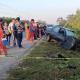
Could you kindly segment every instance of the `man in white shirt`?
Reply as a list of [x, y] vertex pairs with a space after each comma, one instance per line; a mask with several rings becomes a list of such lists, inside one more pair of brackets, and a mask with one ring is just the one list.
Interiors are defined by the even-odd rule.
[[13, 34], [14, 30], [13, 31], [13, 26], [15, 23], [15, 19], [13, 18], [11, 23], [9, 24], [8, 29], [11, 34], [12, 42], [13, 42], [13, 46], [15, 46], [16, 45], [15, 38]]

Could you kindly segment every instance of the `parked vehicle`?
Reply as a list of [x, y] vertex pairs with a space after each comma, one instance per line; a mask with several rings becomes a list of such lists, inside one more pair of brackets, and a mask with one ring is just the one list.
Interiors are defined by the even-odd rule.
[[76, 47], [76, 44], [79, 44], [77, 42], [78, 40], [75, 35], [75, 32], [68, 28], [63, 27], [61, 26], [47, 25], [46, 30], [46, 40], [49, 42], [53, 39], [59, 42], [61, 47], [65, 48], [66, 49], [74, 49], [72, 48]]

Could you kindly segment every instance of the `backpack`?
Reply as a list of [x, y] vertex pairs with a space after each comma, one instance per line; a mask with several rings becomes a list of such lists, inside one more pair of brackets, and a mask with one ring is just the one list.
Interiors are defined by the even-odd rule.
[[9, 45], [8, 44], [8, 42], [6, 38], [7, 37], [3, 38], [2, 39], [2, 44], [5, 46]]

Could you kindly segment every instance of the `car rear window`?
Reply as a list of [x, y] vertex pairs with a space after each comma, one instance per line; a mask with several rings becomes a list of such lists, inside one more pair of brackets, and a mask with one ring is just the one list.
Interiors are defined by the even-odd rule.
[[71, 30], [66, 30], [67, 37], [68, 36], [74, 36], [74, 32], [70, 31]]
[[59, 29], [59, 27], [54, 27], [53, 30], [55, 32], [59, 32], [60, 27]]

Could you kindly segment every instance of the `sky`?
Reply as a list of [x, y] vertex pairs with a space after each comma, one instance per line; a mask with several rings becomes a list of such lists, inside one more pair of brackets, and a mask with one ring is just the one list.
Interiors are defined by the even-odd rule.
[[48, 22], [46, 23], [56, 24], [56, 21], [58, 17], [61, 17], [66, 18], [68, 14], [69, 15], [72, 14], [76, 12], [76, 10], [80, 8], [80, 0], [0, 0], [0, 16], [16, 17], [19, 16], [23, 19], [27, 19], [29, 20], [33, 18], [36, 20], [42, 20]]

